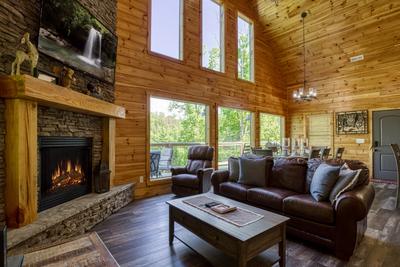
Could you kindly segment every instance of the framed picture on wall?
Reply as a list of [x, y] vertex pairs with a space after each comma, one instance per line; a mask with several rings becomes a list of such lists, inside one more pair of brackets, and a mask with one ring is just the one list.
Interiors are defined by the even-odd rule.
[[367, 109], [362, 111], [340, 112], [336, 113], [336, 127], [337, 133], [338, 135], [351, 134], [367, 134], [368, 132], [368, 113]]

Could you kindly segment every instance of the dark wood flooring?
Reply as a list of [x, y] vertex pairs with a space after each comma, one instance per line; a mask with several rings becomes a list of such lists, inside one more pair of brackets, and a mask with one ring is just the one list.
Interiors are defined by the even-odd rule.
[[[164, 267], [175, 266], [206, 267], [211, 266], [205, 259], [175, 239], [173, 248], [168, 245], [168, 207], [164, 202], [174, 197], [172, 195], [166, 195], [135, 201], [94, 228], [117, 261], [122, 266], [157, 266]], [[400, 266], [400, 209], [394, 210], [396, 185], [382, 184], [375, 184], [376, 196], [368, 218], [368, 229], [362, 242], [349, 262], [343, 262], [326, 252], [316, 247], [298, 240], [287, 240], [287, 266], [369, 266], [373, 267], [384, 266]]]

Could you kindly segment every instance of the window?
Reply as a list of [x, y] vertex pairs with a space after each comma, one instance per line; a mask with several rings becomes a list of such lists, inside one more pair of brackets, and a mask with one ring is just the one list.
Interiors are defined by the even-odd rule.
[[224, 17], [223, 6], [213, 0], [202, 0], [202, 66], [211, 70], [223, 72], [224, 70]]
[[332, 114], [317, 114], [308, 116], [308, 130], [309, 146], [331, 146], [333, 138], [332, 123]]
[[220, 107], [218, 109], [218, 165], [220, 169], [227, 169], [227, 163], [229, 156], [240, 156], [246, 149], [250, 147], [252, 136], [252, 113], [248, 111], [236, 109]]
[[190, 145], [207, 144], [208, 128], [208, 109], [207, 105], [151, 97], [150, 100], [150, 144], [150, 179], [154, 180], [171, 176], [170, 168], [174, 166], [185, 166], [187, 158], [188, 149]]
[[151, 32], [150, 47], [151, 51], [160, 54], [177, 59], [182, 59], [182, 39], [183, 1], [181, 0], [151, 0]]
[[238, 78], [250, 81], [254, 81], [254, 52], [253, 54], [254, 46], [253, 23], [245, 17], [239, 14], [238, 19], [238, 37], [237, 35], [238, 41]]
[[284, 136], [284, 117], [276, 115], [273, 115], [265, 113], [260, 113], [260, 143], [261, 147], [276, 146], [280, 146], [282, 139]]

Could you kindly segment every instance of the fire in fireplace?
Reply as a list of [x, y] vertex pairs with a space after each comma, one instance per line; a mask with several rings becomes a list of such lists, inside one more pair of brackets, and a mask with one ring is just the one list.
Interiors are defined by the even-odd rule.
[[92, 138], [63, 137], [39, 137], [40, 157], [39, 194], [39, 211], [41, 211], [91, 192], [92, 190]]
[[85, 181], [85, 176], [83, 170], [82, 172], [82, 167], [77, 160], [75, 161], [67, 160], [66, 162], [62, 161], [58, 163], [56, 169], [53, 174], [51, 178], [52, 182], [52, 187], [51, 185], [50, 191], [55, 191], [70, 186], [83, 184]]

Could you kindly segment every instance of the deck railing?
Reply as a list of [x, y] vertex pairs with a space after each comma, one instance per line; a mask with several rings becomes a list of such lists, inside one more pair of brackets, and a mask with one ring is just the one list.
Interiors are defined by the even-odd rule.
[[[188, 147], [196, 145], [203, 145], [206, 143], [196, 142], [162, 142], [158, 143], [154, 143], [150, 144], [150, 153], [158, 153], [162, 155], [164, 149], [168, 148], [172, 148], [172, 156], [170, 160], [170, 165], [168, 168], [165, 168], [165, 157], [162, 161], [158, 166], [163, 166], [160, 170], [153, 172], [151, 179], [158, 179], [168, 177], [171, 175], [169, 167], [177, 167], [186, 165]], [[243, 148], [245, 144], [250, 144], [247, 142], [222, 142], [218, 144], [218, 164], [219, 168], [227, 168], [227, 161], [230, 156], [238, 156], [242, 154]]]

